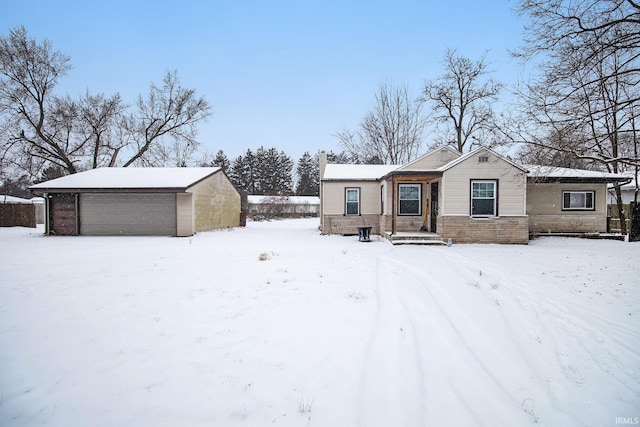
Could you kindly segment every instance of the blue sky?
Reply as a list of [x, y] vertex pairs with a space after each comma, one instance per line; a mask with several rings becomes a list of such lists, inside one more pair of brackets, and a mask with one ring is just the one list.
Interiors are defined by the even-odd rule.
[[475, 60], [487, 49], [493, 77], [507, 84], [515, 83], [521, 68], [507, 53], [521, 44], [522, 22], [512, 10], [516, 5], [515, 1], [461, 0], [450, 2], [426, 0], [364, 1], [278, 1], [185, 1], [181, 2], [120, 0], [106, 2], [21, 0], [8, 2], [0, 7], [0, 33], [5, 37], [11, 28], [22, 25], [38, 40], [49, 39], [55, 48], [70, 56], [73, 68], [57, 89], [59, 93], [77, 96], [85, 92], [112, 94], [119, 91], [125, 101], [132, 104], [138, 94], [147, 92], [151, 82], [160, 83], [166, 71], [177, 70], [185, 87], [193, 88], [210, 102], [214, 113], [208, 122], [201, 125], [199, 137], [204, 149], [215, 152], [221, 148], [231, 159], [249, 148], [276, 147], [297, 160], [304, 151], [342, 150], [333, 134], [346, 128], [354, 129], [372, 105], [378, 85], [383, 82], [407, 85], [417, 97], [425, 81], [442, 74], [442, 58], [447, 47]]

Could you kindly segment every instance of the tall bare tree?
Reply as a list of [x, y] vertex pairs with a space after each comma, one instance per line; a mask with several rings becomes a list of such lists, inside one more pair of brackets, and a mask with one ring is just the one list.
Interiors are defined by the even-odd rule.
[[0, 112], [6, 134], [2, 139], [2, 158], [14, 160], [15, 156], [27, 155], [30, 163], [34, 161], [46, 160], [63, 167], [71, 173], [76, 172], [76, 166], [69, 154], [78, 149], [68, 137], [59, 121], [64, 118], [67, 107], [64, 101], [57, 101], [52, 93], [59, 81], [71, 68], [69, 57], [58, 51], [54, 51], [48, 39], [39, 44], [33, 39], [28, 38], [26, 29], [22, 26], [11, 30], [8, 36], [0, 38]]
[[404, 164], [412, 160], [419, 154], [422, 147], [422, 136], [425, 124], [425, 120], [422, 111], [422, 102], [412, 99], [406, 86], [393, 86], [388, 83], [380, 85], [376, 94], [374, 107], [362, 120], [358, 130], [354, 131], [346, 129], [336, 135], [349, 156], [356, 158], [363, 163]]
[[[152, 84], [148, 94], [144, 98], [141, 94], [136, 101], [137, 111], [127, 117], [125, 127], [131, 142], [132, 154], [124, 163], [124, 167], [140, 163], [150, 165], [161, 163], [167, 157], [161, 153], [167, 150], [168, 146], [162, 146], [162, 142], [176, 144], [173, 148], [179, 153], [193, 153], [198, 144], [196, 139], [197, 133], [197, 125], [210, 116], [210, 106], [204, 97], [197, 97], [195, 90], [182, 87], [177, 72], [166, 72], [162, 86]], [[157, 145], [160, 152], [153, 153]]]
[[[640, 161], [628, 144], [638, 140], [635, 127], [637, 104], [640, 97], [640, 7], [633, 0], [583, 0], [551, 1], [521, 0], [519, 12], [531, 18], [525, 30], [525, 44], [515, 55], [528, 61], [540, 58], [536, 65], [538, 72], [521, 90], [521, 116], [510, 132], [515, 141], [525, 142], [546, 149], [562, 151], [578, 158], [598, 163], [602, 168], [615, 173], [640, 166]], [[564, 145], [555, 140], [546, 138], [545, 134], [565, 132], [581, 136], [579, 143]], [[620, 191], [617, 187], [618, 209], [622, 226], [622, 233], [626, 232]]]
[[431, 117], [436, 126], [443, 125], [450, 131], [437, 141], [437, 145], [450, 144], [461, 152], [472, 149], [475, 145], [479, 144], [487, 146], [493, 143], [491, 135], [494, 130], [494, 113], [491, 104], [496, 101], [502, 88], [502, 84], [486, 77], [489, 72], [486, 61], [486, 52], [478, 61], [473, 61], [463, 56], [458, 54], [456, 50], [448, 49], [444, 56], [444, 63], [445, 73], [437, 79], [426, 82], [423, 93], [424, 100], [430, 103], [432, 107]]
[[69, 57], [53, 49], [49, 41], [38, 42], [28, 37], [25, 27], [19, 27], [10, 31], [9, 37], [0, 37], [0, 130], [0, 162], [13, 165], [28, 172], [33, 177], [38, 176], [41, 170], [52, 165], [61, 167], [69, 174], [85, 169], [108, 166], [187, 164], [197, 148], [197, 125], [211, 114], [209, 105], [205, 99], [196, 95], [195, 90], [182, 87], [177, 72], [167, 72], [160, 87], [153, 84], [147, 96], [139, 96], [134, 111], [129, 114], [118, 93], [112, 96], [86, 94], [77, 100], [67, 96], [55, 96], [54, 91], [59, 81], [71, 69]]

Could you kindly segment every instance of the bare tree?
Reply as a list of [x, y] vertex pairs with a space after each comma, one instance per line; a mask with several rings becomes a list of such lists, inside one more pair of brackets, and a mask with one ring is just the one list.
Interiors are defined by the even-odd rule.
[[88, 150], [86, 154], [89, 158], [89, 168], [95, 168], [103, 166], [114, 166], [119, 152], [124, 147], [123, 140], [119, 135], [118, 130], [126, 107], [121, 100], [120, 95], [116, 94], [107, 98], [104, 94], [92, 95], [87, 92], [78, 102], [77, 130], [78, 136], [88, 142]]
[[490, 104], [496, 101], [502, 87], [500, 83], [484, 77], [489, 73], [486, 62], [486, 53], [478, 60], [474, 61], [457, 54], [456, 50], [448, 49], [444, 56], [444, 63], [445, 73], [435, 80], [426, 81], [423, 93], [424, 100], [430, 103], [432, 107], [431, 117], [436, 125], [444, 125], [452, 131], [437, 144], [449, 144], [454, 146], [458, 151], [462, 152], [466, 149], [472, 149], [475, 144], [490, 145], [492, 141], [488, 135], [494, 131], [494, 113]]
[[411, 161], [419, 154], [422, 147], [422, 136], [425, 124], [425, 120], [422, 113], [422, 103], [418, 100], [411, 99], [407, 87], [394, 87], [390, 83], [380, 84], [375, 97], [375, 106], [361, 121], [359, 129], [354, 132], [346, 129], [336, 135], [346, 151], [352, 158], [356, 158], [365, 163], [401, 164]]
[[63, 100], [56, 100], [52, 92], [58, 82], [71, 68], [69, 57], [58, 51], [54, 51], [50, 42], [45, 39], [40, 45], [33, 39], [29, 39], [25, 27], [19, 27], [10, 31], [9, 36], [0, 38], [0, 111], [7, 135], [2, 140], [3, 158], [14, 158], [16, 153], [23, 154], [29, 157], [28, 162], [46, 160], [63, 167], [71, 173], [76, 172], [76, 166], [69, 153], [78, 149], [69, 138], [64, 126], [61, 122], [69, 112], [70, 106]]
[[[189, 89], [182, 87], [176, 71], [166, 73], [162, 86], [151, 85], [150, 91], [146, 97], [139, 96], [137, 102], [137, 111], [127, 117], [124, 126], [130, 137], [132, 149], [132, 154], [124, 163], [124, 167], [138, 163], [153, 165], [157, 163], [157, 158], [166, 158], [162, 155], [154, 159], [152, 146], [161, 145], [169, 137], [171, 144], [177, 144], [176, 148], [182, 153], [194, 152], [197, 145], [197, 124], [207, 119], [210, 115], [210, 106], [204, 97], [197, 97], [194, 89]], [[163, 146], [159, 151], [166, 151], [167, 146]]]
[[78, 99], [55, 96], [54, 90], [59, 81], [70, 69], [69, 57], [53, 49], [49, 41], [38, 42], [28, 37], [26, 28], [20, 27], [10, 31], [9, 37], [0, 37], [0, 153], [0, 161], [26, 171], [33, 177], [38, 176], [43, 168], [53, 165], [62, 167], [69, 174], [85, 169], [107, 166], [140, 164], [145, 165], [175, 164], [184, 165], [190, 161], [197, 148], [197, 124], [211, 116], [210, 107], [205, 99], [196, 95], [195, 90], [182, 87], [177, 72], [167, 72], [160, 87], [152, 84], [148, 96], [138, 96], [135, 112], [126, 114], [127, 107], [118, 94], [111, 96], [86, 94]]
[[[520, 93], [521, 114], [516, 125], [511, 126], [510, 132], [513, 139], [547, 149], [568, 153], [577, 158], [597, 163], [601, 168], [617, 173], [639, 165], [637, 151], [627, 146], [638, 142], [635, 126], [637, 104], [639, 97], [640, 69], [638, 61], [640, 53], [640, 9], [637, 3], [627, 0], [546, 1], [521, 0], [520, 13], [530, 17], [530, 23], [526, 28], [525, 46], [515, 55], [529, 61], [542, 55], [543, 59], [537, 65], [539, 71]], [[544, 137], [551, 132], [568, 132], [582, 137], [577, 143], [562, 144]], [[622, 233], [626, 232], [620, 191], [617, 187], [618, 209], [622, 226]]]

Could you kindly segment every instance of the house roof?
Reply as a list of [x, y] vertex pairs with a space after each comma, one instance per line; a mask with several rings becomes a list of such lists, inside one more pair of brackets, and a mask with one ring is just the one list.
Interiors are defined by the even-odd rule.
[[13, 204], [31, 204], [32, 202], [31, 200], [18, 197], [9, 195], [0, 195], [0, 203]]
[[539, 180], [545, 182], [623, 182], [629, 180], [629, 177], [619, 174], [597, 171], [577, 169], [572, 169], [559, 167], [538, 165], [527, 165], [526, 167], [529, 171], [528, 177], [533, 180]]
[[518, 169], [526, 173], [529, 179], [540, 182], [571, 182], [582, 183], [586, 182], [599, 183], [629, 181], [629, 177], [624, 175], [605, 172], [563, 168], [550, 166], [532, 165], [520, 165], [506, 158], [487, 148], [479, 147], [431, 171], [413, 170], [409, 167], [413, 162], [403, 166], [391, 165], [365, 165], [343, 164], [327, 164], [323, 180], [348, 181], [381, 180], [393, 175], [423, 174], [427, 173], [440, 174], [483, 152], [489, 153]]
[[463, 154], [458, 151], [447, 145], [445, 146], [438, 147], [432, 150], [412, 161], [399, 167], [397, 171], [404, 170], [414, 170], [413, 166], [420, 163], [424, 159], [434, 155], [440, 152], [447, 151], [457, 158]]
[[351, 164], [327, 164], [323, 175], [322, 180], [332, 180], [341, 181], [345, 180], [349, 181], [356, 180], [360, 181], [365, 180], [377, 180], [388, 173], [398, 168], [398, 165], [373, 165]]
[[486, 152], [491, 154], [497, 157], [516, 168], [521, 170], [524, 172], [528, 172], [528, 168], [524, 166], [516, 163], [503, 156], [502, 156], [495, 152], [484, 147], [479, 147], [455, 159], [439, 168], [438, 167], [438, 171], [442, 172], [446, 171], [472, 157], [477, 155], [482, 152]]
[[31, 190], [71, 190], [75, 189], [82, 190], [86, 189], [103, 190], [128, 189], [186, 189], [222, 169], [218, 167], [171, 168], [116, 168], [104, 167], [62, 177], [31, 186]]

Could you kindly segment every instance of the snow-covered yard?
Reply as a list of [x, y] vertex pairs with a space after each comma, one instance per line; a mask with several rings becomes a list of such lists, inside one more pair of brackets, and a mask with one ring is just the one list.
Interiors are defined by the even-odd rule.
[[529, 246], [457, 245], [450, 247], [394, 246], [376, 237], [372, 243], [359, 243], [357, 237], [319, 236], [317, 219], [256, 223], [234, 230], [203, 233], [190, 238], [136, 237], [44, 237], [34, 229], [0, 228], [0, 426], [56, 425], [61, 426], [460, 426], [614, 426], [639, 420], [640, 412], [640, 243], [551, 238], [533, 241]]

